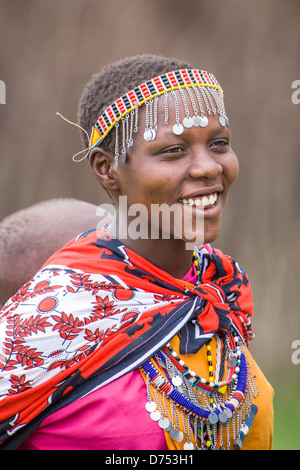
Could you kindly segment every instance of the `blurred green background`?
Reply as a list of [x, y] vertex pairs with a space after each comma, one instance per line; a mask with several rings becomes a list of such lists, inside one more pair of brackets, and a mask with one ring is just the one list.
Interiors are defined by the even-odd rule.
[[282, 381], [277, 376], [272, 383], [275, 389], [274, 408], [275, 417], [274, 428], [274, 439], [273, 450], [299, 450], [300, 448], [299, 430], [300, 410], [299, 377], [299, 373], [293, 377], [290, 375], [286, 376], [282, 373]]
[[50, 0], [0, 0], [0, 79], [6, 83], [6, 104], [0, 106], [0, 220], [10, 214], [42, 200], [59, 197], [73, 197], [97, 204], [107, 201], [106, 196], [92, 177], [86, 164], [72, 164], [71, 156], [82, 149], [78, 131], [56, 116], [57, 111], [76, 122], [77, 103], [84, 86], [93, 73], [106, 64], [123, 57], [143, 53], [157, 53], [190, 61], [196, 67], [206, 69], [214, 73], [225, 91], [225, 100], [233, 135], [233, 147], [240, 160], [240, 175], [232, 189], [225, 212], [222, 231], [215, 245], [236, 259], [248, 272], [252, 284], [255, 304], [254, 329], [256, 337], [249, 348], [275, 389], [275, 449], [300, 449], [298, 424], [300, 416], [299, 381], [300, 365], [293, 364], [291, 358], [293, 340], [300, 340], [299, 307], [296, 299], [299, 283], [299, 256], [300, 212], [299, 207], [300, 145], [299, 141], [300, 105], [292, 102], [292, 83], [300, 78], [300, 30], [299, 26], [300, 4], [298, 0], [187, 0]]

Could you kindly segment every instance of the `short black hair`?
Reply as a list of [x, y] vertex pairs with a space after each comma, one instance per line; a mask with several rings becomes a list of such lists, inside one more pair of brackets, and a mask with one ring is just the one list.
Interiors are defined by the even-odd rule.
[[[94, 74], [91, 80], [86, 86], [80, 99], [78, 111], [78, 123], [90, 135], [93, 127], [98, 118], [105, 110], [109, 106], [118, 98], [140, 84], [159, 75], [178, 69], [187, 68], [191, 68], [191, 65], [178, 59], [155, 55], [147, 54], [124, 58], [105, 67], [98, 73]], [[114, 140], [110, 132], [101, 145], [102, 149], [114, 154]], [[85, 149], [89, 144], [86, 134], [82, 131], [81, 135]]]

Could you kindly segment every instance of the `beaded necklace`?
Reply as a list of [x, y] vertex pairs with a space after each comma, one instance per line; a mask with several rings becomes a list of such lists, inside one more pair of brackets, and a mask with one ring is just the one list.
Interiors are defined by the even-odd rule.
[[[146, 409], [149, 413], [152, 420], [157, 421], [159, 426], [175, 441], [184, 443], [182, 449], [191, 450], [216, 449], [220, 450], [232, 448], [238, 450], [242, 448], [243, 441], [253, 423], [257, 410], [254, 400], [258, 393], [252, 373], [242, 348], [241, 339], [234, 329], [222, 338], [216, 334], [215, 338], [217, 343], [216, 364], [214, 368], [210, 343], [206, 344], [208, 371], [208, 378], [201, 377], [191, 370], [172, 348], [169, 343], [152, 358], [141, 366], [140, 370], [147, 383], [147, 398]], [[194, 258], [199, 262], [195, 264], [197, 279], [201, 273], [201, 263], [200, 252], [194, 252]]]

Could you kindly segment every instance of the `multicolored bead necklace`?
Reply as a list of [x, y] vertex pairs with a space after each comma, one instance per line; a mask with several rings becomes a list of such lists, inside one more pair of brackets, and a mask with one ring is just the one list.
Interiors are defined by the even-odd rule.
[[[223, 354], [226, 358], [228, 371], [228, 375], [225, 380], [218, 381], [214, 380], [213, 364], [210, 344], [206, 345], [207, 353], [209, 379], [200, 378], [195, 372], [190, 370], [169, 344], [153, 358], [142, 365], [140, 369], [147, 382], [148, 401], [146, 407], [152, 420], [157, 421], [159, 426], [167, 432], [169, 432], [172, 439], [178, 442], [185, 440], [183, 449], [221, 449], [228, 448], [241, 449], [243, 441], [252, 424], [257, 408], [254, 404], [254, 399], [257, 395], [257, 389], [244, 353], [241, 347], [238, 335], [233, 331], [229, 333], [231, 341], [226, 338], [223, 349]], [[231, 349], [229, 343], [237, 345], [235, 349]], [[181, 419], [182, 426], [178, 426]]]

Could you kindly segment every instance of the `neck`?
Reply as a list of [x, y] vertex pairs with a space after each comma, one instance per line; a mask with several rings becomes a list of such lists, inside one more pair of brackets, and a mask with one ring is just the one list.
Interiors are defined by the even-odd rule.
[[159, 239], [147, 238], [143, 238], [131, 239], [127, 232], [126, 237], [117, 231], [117, 237], [123, 244], [142, 257], [157, 267], [165, 271], [174, 277], [181, 279], [187, 273], [191, 266], [193, 255], [193, 250], [188, 250], [184, 241], [180, 239], [171, 238], [167, 239], [157, 238]]
[[122, 243], [135, 252], [160, 269], [165, 271], [174, 277], [180, 279], [185, 276], [191, 266], [192, 262], [193, 251], [187, 250], [186, 251], [185, 244], [182, 240], [144, 240], [140, 239], [136, 240], [126, 239], [119, 239]]

